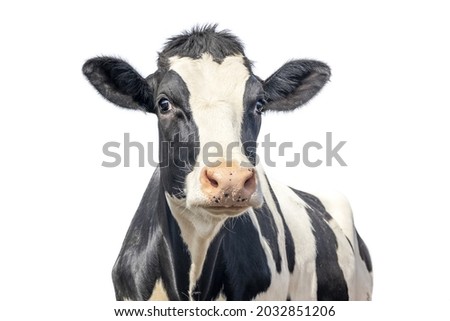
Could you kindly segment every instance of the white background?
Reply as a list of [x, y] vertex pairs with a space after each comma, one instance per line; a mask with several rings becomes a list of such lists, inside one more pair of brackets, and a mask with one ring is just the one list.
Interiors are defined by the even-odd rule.
[[[397, 317], [428, 316], [443, 319], [449, 297], [448, 245], [449, 139], [449, 97], [450, 51], [448, 46], [449, 12], [439, 1], [399, 2], [378, 1], [371, 4], [354, 1], [277, 1], [268, 3], [249, 1], [189, 1], [79, 2], [19, 1], [0, 5], [1, 62], [0, 73], [1, 102], [0, 213], [0, 296], [2, 320], [43, 319], [112, 319], [114, 296], [110, 272], [131, 219], [152, 173], [152, 167], [103, 168], [102, 145], [109, 141], [123, 142], [123, 133], [129, 132], [133, 141], [157, 142], [156, 116], [116, 108], [101, 98], [82, 76], [81, 67], [86, 59], [99, 55], [122, 56], [145, 76], [154, 71], [157, 54], [167, 38], [197, 24], [217, 22], [221, 29], [229, 29], [244, 41], [248, 57], [255, 62], [254, 72], [264, 79], [290, 58], [314, 58], [328, 63], [333, 71], [332, 80], [316, 98], [304, 108], [290, 114], [269, 114], [265, 116], [261, 136], [270, 132], [274, 141], [293, 141], [299, 152], [303, 143], [312, 140], [324, 143], [326, 131], [333, 132], [334, 139], [347, 141], [340, 154], [349, 165], [327, 167], [267, 168], [268, 175], [298, 188], [322, 188], [340, 190], [351, 200], [358, 230], [371, 250], [375, 276], [374, 301], [364, 319], [378, 319], [389, 314]], [[366, 314], [365, 309], [353, 302], [355, 318]]]

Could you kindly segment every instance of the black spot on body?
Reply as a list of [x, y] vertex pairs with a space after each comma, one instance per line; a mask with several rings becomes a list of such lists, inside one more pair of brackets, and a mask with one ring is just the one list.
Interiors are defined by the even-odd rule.
[[224, 255], [224, 261], [226, 265], [226, 277], [224, 287], [224, 294], [228, 300], [251, 300], [258, 294], [267, 290], [271, 282], [271, 274], [265, 253], [260, 241], [259, 235], [247, 213], [242, 216], [226, 222], [222, 230], [226, 232], [222, 248]]
[[273, 258], [275, 262], [277, 272], [281, 273], [281, 255], [279, 250], [278, 241], [278, 230], [276, 224], [274, 220], [273, 215], [268, 207], [266, 202], [264, 202], [262, 207], [254, 209], [256, 218], [257, 218], [260, 228], [262, 236], [266, 239], [269, 246], [271, 250]]
[[193, 298], [196, 300], [212, 300], [217, 298], [222, 290], [227, 300], [250, 300], [255, 298], [258, 294], [267, 290], [271, 282], [271, 274], [264, 251], [260, 242], [259, 235], [256, 229], [247, 214], [243, 214], [241, 217], [227, 220], [209, 247], [201, 275], [194, 290]]
[[360, 255], [362, 260], [364, 261], [369, 272], [372, 272], [372, 263], [370, 255], [368, 249], [366, 245], [360, 236], [358, 232], [356, 232], [357, 234], [357, 240], [359, 248]]
[[292, 273], [295, 267], [295, 244], [290, 230], [287, 225], [283, 214], [279, 205], [278, 199], [277, 198], [266, 176], [266, 181], [268, 182], [271, 195], [275, 203], [277, 210], [279, 213], [282, 219], [285, 232], [285, 246], [287, 257], [288, 268], [290, 272], [291, 273]]
[[311, 195], [291, 188], [291, 189], [310, 206], [305, 208], [310, 219], [314, 236], [316, 241], [316, 253], [317, 297], [318, 301], [332, 301], [349, 300], [347, 284], [340, 266], [339, 266], [337, 254], [338, 245], [336, 237], [328, 222], [330, 215], [326, 212], [322, 203], [316, 198]]

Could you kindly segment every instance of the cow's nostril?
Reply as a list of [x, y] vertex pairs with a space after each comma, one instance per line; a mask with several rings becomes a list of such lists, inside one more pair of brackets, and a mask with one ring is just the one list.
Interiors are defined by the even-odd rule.
[[206, 177], [207, 181], [211, 187], [216, 188], [220, 185], [219, 184], [217, 180], [213, 178], [213, 173], [212, 173], [207, 170], [205, 170], [204, 175]]
[[215, 179], [208, 177], [208, 179], [212, 187], [213, 186], [215, 188], [217, 188], [219, 184], [218, 183]]

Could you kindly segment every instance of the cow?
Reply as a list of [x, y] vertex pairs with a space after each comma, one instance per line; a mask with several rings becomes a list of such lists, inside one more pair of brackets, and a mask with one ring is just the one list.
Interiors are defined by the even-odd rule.
[[256, 156], [257, 138], [261, 125], [262, 114], [267, 111], [291, 111], [305, 104], [320, 91], [330, 78], [330, 68], [323, 62], [312, 60], [293, 60], [286, 63], [264, 81], [253, 73], [251, 61], [245, 55], [242, 42], [228, 30], [218, 31], [216, 24], [195, 27], [169, 39], [159, 54], [156, 71], [145, 78], [122, 59], [104, 56], [87, 59], [81, 71], [101, 95], [117, 106], [157, 115], [160, 142], [159, 161], [129, 228], [112, 272], [116, 300], [145, 300], [163, 298], [173, 300], [372, 300], [372, 265], [368, 250], [354, 227], [351, 208], [344, 197], [334, 195], [316, 196], [269, 180]]

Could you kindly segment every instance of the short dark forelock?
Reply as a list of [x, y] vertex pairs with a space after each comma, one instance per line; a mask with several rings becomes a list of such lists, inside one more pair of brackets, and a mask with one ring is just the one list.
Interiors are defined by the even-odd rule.
[[[182, 57], [188, 57], [194, 59], [200, 59], [204, 53], [210, 54], [215, 62], [221, 63], [226, 57], [231, 56], [240, 55], [245, 56], [244, 47], [240, 40], [228, 31], [228, 30], [216, 31], [217, 25], [213, 25], [197, 26], [192, 29], [193, 30], [183, 32], [182, 34], [169, 38], [159, 56], [158, 64], [159, 68], [167, 68], [169, 63], [168, 59], [175, 56]], [[250, 68], [250, 62], [246, 59], [246, 65]]]

